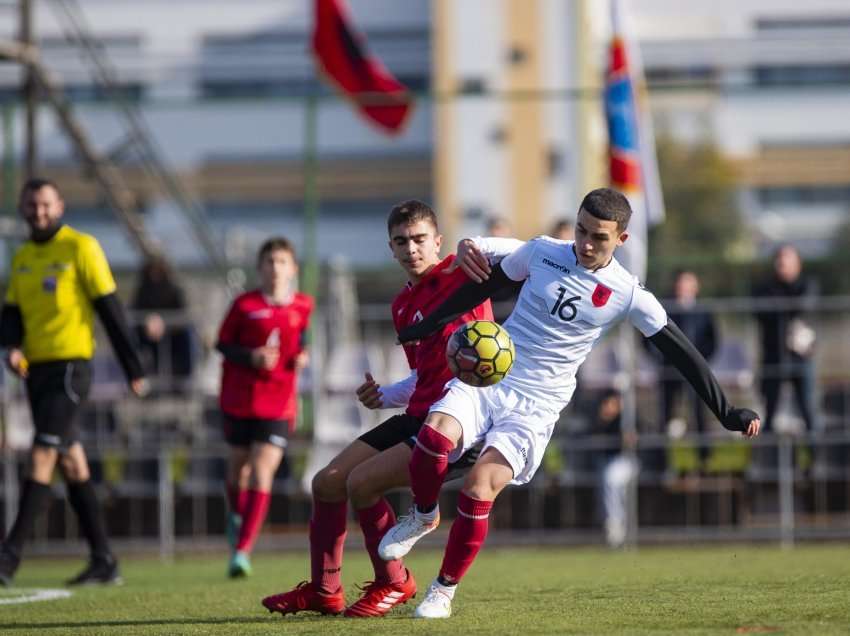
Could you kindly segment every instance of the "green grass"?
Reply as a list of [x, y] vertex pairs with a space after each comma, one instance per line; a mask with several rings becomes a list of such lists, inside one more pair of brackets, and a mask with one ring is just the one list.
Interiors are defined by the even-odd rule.
[[[447, 621], [423, 621], [410, 619], [415, 602], [397, 609], [386, 618], [363, 620], [301, 614], [284, 618], [266, 613], [258, 602], [262, 596], [284, 590], [306, 577], [306, 556], [298, 554], [258, 554], [254, 560], [254, 577], [235, 582], [224, 579], [225, 556], [184, 557], [169, 565], [150, 559], [125, 559], [122, 564], [127, 583], [121, 587], [79, 590], [69, 599], [0, 606], [0, 631], [4, 634], [77, 634], [94, 635], [157, 634], [179, 635], [216, 634], [443, 634], [734, 634], [739, 633], [850, 634], [850, 546], [830, 544], [783, 550], [773, 547], [733, 546], [718, 547], [646, 548], [631, 552], [611, 552], [600, 549], [485, 549], [459, 589], [454, 604], [455, 615]], [[54, 588], [75, 571], [80, 562], [34, 559], [25, 562], [15, 582], [18, 588]], [[441, 554], [424, 550], [407, 560], [423, 591], [438, 567]], [[354, 583], [367, 578], [371, 570], [361, 550], [350, 550], [344, 576], [350, 601], [355, 597]], [[0, 599], [14, 592], [0, 590]]]

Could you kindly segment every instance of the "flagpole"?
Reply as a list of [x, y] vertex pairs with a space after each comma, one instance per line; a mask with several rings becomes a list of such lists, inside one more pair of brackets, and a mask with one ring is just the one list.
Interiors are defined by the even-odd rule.
[[315, 298], [318, 291], [318, 268], [317, 229], [319, 201], [319, 194], [317, 184], [317, 174], [318, 101], [316, 95], [309, 95], [305, 101], [304, 140], [302, 164], [304, 177], [303, 241], [304, 251], [304, 266], [302, 272], [302, 290]]

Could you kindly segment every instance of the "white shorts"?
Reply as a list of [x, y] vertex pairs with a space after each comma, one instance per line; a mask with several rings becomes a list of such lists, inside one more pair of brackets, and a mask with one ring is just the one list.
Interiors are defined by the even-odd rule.
[[559, 416], [560, 408], [554, 410], [549, 404], [524, 396], [501, 384], [483, 388], [475, 388], [453, 379], [446, 385], [447, 393], [430, 407], [430, 412], [444, 413], [455, 418], [462, 426], [462, 438], [458, 446], [449, 456], [449, 462], [456, 461], [462, 454], [483, 440], [482, 455], [487, 448], [493, 447], [503, 455], [513, 469], [513, 484], [525, 484], [531, 480], [538, 468]]

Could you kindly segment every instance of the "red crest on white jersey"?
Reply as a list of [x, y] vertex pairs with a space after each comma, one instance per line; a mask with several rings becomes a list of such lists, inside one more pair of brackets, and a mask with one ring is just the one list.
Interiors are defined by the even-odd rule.
[[609, 299], [612, 293], [611, 289], [601, 284], [598, 283], [592, 295], [592, 302], [595, 307], [601, 307], [605, 305]]

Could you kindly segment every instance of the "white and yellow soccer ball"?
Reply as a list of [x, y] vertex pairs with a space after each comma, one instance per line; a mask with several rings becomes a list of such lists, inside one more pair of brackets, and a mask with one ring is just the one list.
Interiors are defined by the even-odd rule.
[[506, 329], [494, 322], [486, 320], [479, 320], [466, 323], [455, 330], [448, 340], [446, 351], [448, 365], [453, 375], [465, 383], [477, 387], [489, 386], [500, 382], [509, 372], [513, 364], [515, 356], [514, 345]]

